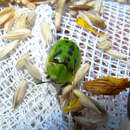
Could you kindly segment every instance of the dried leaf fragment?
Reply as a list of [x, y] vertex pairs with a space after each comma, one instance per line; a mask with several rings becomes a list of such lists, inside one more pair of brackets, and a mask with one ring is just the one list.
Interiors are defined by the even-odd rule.
[[16, 66], [17, 71], [18, 70], [22, 68], [23, 66], [24, 68], [25, 62], [25, 58], [27, 60], [29, 58], [30, 54], [28, 52], [26, 53], [17, 61]]
[[87, 11], [93, 8], [92, 6], [86, 5], [82, 4], [84, 5], [74, 5], [68, 6], [69, 9], [77, 11], [82, 10], [86, 10]]
[[26, 91], [28, 87], [27, 85], [27, 81], [25, 79], [21, 81], [16, 89], [16, 90], [13, 97], [13, 108], [15, 109], [23, 99]]
[[90, 92], [100, 94], [107, 95], [114, 95], [114, 96], [118, 95], [121, 91], [126, 90], [126, 88], [130, 88], [130, 83], [127, 78], [122, 78], [118, 79], [111, 76], [109, 76], [102, 78], [98, 78], [94, 80], [89, 81], [84, 83], [84, 88], [88, 91], [92, 91]]
[[43, 37], [47, 44], [48, 46], [52, 41], [52, 32], [50, 27], [48, 23], [44, 20], [43, 20], [40, 25], [40, 29]]
[[2, 48], [0, 48], [0, 59], [3, 59], [4, 58], [17, 47], [19, 43], [17, 39], [16, 41], [14, 41], [10, 43], [9, 43], [5, 46]]
[[19, 29], [8, 32], [5, 36], [1, 37], [4, 39], [11, 40], [20, 40], [28, 37], [31, 33], [32, 32], [28, 29], [24, 28], [20, 29]]
[[42, 79], [41, 75], [38, 69], [31, 63], [25, 59], [24, 58], [25, 66], [30, 74], [36, 79], [41, 81]]

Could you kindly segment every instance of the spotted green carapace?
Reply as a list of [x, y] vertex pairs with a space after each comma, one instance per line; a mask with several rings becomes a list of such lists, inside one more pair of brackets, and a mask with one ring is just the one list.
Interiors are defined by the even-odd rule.
[[48, 76], [55, 82], [58, 83], [63, 83], [72, 82], [74, 76], [76, 72], [80, 66], [81, 60], [81, 56], [80, 51], [78, 47], [73, 41], [69, 40], [67, 40], [63, 39], [56, 42], [52, 48], [48, 57], [47, 64], [46, 68]]

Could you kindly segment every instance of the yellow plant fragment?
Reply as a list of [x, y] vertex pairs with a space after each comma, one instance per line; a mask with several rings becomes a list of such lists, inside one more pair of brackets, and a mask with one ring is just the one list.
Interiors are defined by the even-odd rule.
[[63, 109], [65, 110], [63, 111], [68, 112], [78, 107], [82, 106], [80, 102], [79, 102], [77, 98], [74, 98], [68, 106]]
[[89, 31], [90, 31], [95, 34], [100, 36], [100, 33], [97, 32], [85, 22], [82, 18], [78, 18], [76, 21], [76, 23], [84, 28]]

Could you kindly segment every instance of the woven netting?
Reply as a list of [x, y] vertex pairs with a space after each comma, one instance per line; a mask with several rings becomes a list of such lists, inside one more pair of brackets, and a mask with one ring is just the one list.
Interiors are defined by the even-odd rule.
[[[0, 129], [13, 129], [17, 130], [30, 129], [41, 130], [39, 129], [50, 130], [65, 130], [69, 129], [71, 123], [64, 121], [57, 98], [56, 94], [57, 94], [55, 87], [50, 83], [43, 84], [37, 85], [35, 81], [26, 69], [17, 71], [15, 66], [17, 61], [24, 53], [28, 52], [32, 53], [29, 59], [39, 70], [42, 75], [42, 80], [46, 82], [46, 74], [44, 73], [46, 58], [48, 53], [48, 47], [45, 46], [45, 42], [41, 34], [40, 29], [40, 22], [44, 19], [49, 23], [53, 31], [53, 42], [51, 45], [56, 41], [63, 38], [70, 39], [77, 43], [80, 48], [82, 56], [82, 63], [89, 62], [90, 66], [89, 72], [87, 72], [85, 78], [82, 80], [85, 81], [99, 77], [110, 75], [120, 78], [121, 77], [125, 77], [125, 78], [130, 76], [130, 69], [126, 63], [126, 61], [121, 59], [117, 59], [111, 56], [98, 48], [97, 39], [99, 38], [90, 32], [77, 25], [75, 21], [76, 19], [71, 16], [67, 9], [63, 16], [62, 23], [60, 31], [56, 31], [53, 23], [54, 11], [51, 6], [44, 4], [46, 5], [41, 5], [36, 8], [35, 11], [37, 15], [34, 27], [32, 29], [32, 34], [26, 39], [20, 41], [20, 45], [11, 53], [9, 57], [4, 59], [0, 61]], [[120, 5], [119, 3], [107, 1], [103, 1], [104, 9], [103, 19], [104, 19], [107, 26], [106, 31], [111, 36], [111, 40], [113, 44], [113, 48], [120, 51], [129, 57], [130, 55], [130, 43], [128, 38], [130, 26], [130, 6], [126, 5]], [[110, 120], [104, 125], [98, 129], [119, 129], [120, 118], [126, 114], [127, 100], [127, 91], [124, 91], [114, 99], [112, 96], [92, 95], [94, 94], [88, 93], [88, 94], [99, 101], [104, 108], [110, 113]], [[14, 93], [21, 79], [27, 79], [28, 83], [28, 88], [23, 101], [13, 112], [12, 106], [12, 102]], [[7, 44], [10, 41], [2, 40], [0, 38], [0, 48]], [[3, 30], [1, 29], [0, 37], [3, 35]], [[22, 10], [25, 10], [24, 6]], [[81, 84], [81, 90], [82, 88], [82, 82]], [[72, 117], [69, 114], [68, 117]]]

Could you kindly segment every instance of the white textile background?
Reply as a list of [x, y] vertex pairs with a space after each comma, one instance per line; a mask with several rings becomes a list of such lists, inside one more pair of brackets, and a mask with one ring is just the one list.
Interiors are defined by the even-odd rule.
[[[69, 14], [68, 10], [64, 13], [61, 27], [60, 31], [56, 31], [53, 22], [54, 12], [50, 5], [40, 5], [34, 10], [37, 14], [36, 21], [34, 26], [32, 30], [32, 35], [27, 38], [27, 39], [20, 41], [20, 45], [13, 51], [9, 57], [0, 61], [0, 129], [6, 129], [8, 130], [12, 129], [19, 130], [31, 129], [40, 130], [42, 129], [47, 130], [65, 130], [69, 129], [67, 123], [63, 120], [62, 115], [58, 102], [56, 98], [56, 91], [54, 87], [51, 83], [36, 85], [35, 81], [31, 76], [26, 69], [24, 70], [17, 71], [15, 67], [17, 61], [22, 55], [28, 51], [32, 54], [29, 60], [40, 70], [44, 82], [46, 80], [46, 76], [44, 72], [44, 68], [46, 60], [47, 55], [48, 47], [45, 47], [45, 42], [40, 32], [40, 22], [44, 19], [50, 24], [53, 31], [53, 43], [58, 39], [67, 38], [75, 41], [80, 48], [82, 55], [82, 63], [88, 62], [91, 64], [89, 72], [85, 76], [84, 80], [88, 80], [104, 76], [111, 75], [119, 78], [124, 77], [130, 77], [130, 69], [126, 63], [126, 61], [121, 59], [117, 59], [111, 56], [98, 48], [97, 39], [99, 38], [90, 32], [77, 25], [74, 18]], [[113, 48], [119, 50], [130, 58], [130, 42], [128, 38], [130, 37], [130, 5], [120, 5], [119, 3], [107, 1], [103, 1], [104, 9], [103, 19], [104, 19], [107, 26], [105, 30], [110, 36], [113, 44]], [[111, 96], [98, 96], [88, 93], [91, 96], [96, 99], [109, 111], [111, 119], [104, 125], [98, 129], [118, 130], [121, 117], [126, 114], [127, 92], [128, 91], [124, 91], [118, 96], [115, 99]], [[27, 79], [29, 83], [28, 88], [23, 101], [16, 110], [12, 111], [12, 103], [13, 95], [17, 86], [19, 82], [23, 78]], [[10, 41], [2, 40], [0, 38], [0, 47], [6, 45]], [[0, 37], [3, 35], [3, 30], [1, 29]], [[24, 6], [22, 10], [25, 10]], [[82, 90], [82, 83], [81, 88]]]

